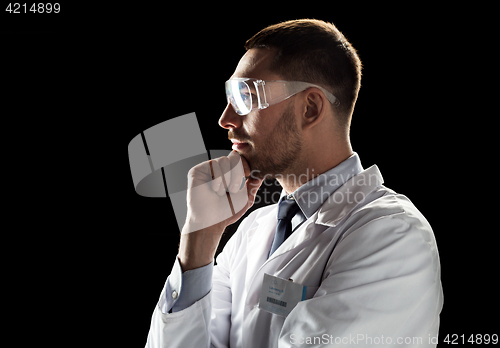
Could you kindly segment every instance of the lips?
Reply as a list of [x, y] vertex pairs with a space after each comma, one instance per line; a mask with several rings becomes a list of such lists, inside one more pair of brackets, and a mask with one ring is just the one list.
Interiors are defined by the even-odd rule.
[[231, 139], [232, 144], [233, 142], [232, 148], [233, 150], [238, 151], [242, 151], [248, 148], [249, 144], [245, 142], [240, 141], [235, 139]]

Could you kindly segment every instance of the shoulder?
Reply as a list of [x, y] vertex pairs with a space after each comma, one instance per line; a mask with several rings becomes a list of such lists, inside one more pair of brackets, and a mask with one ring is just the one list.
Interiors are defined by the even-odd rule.
[[357, 254], [357, 258], [376, 259], [380, 261], [385, 260], [384, 264], [398, 264], [397, 271], [411, 267], [413, 273], [419, 269], [427, 268], [434, 276], [439, 273], [439, 257], [433, 231], [427, 220], [407, 197], [399, 194], [381, 185], [374, 193], [372, 197], [368, 196], [369, 202], [354, 209], [340, 227], [340, 235], [336, 250], [341, 259], [350, 254]]
[[368, 196], [366, 198], [365, 204], [358, 205], [351, 213], [344, 223], [343, 230], [347, 232], [347, 230], [352, 231], [362, 228], [366, 225], [372, 226], [377, 225], [390, 227], [395, 225], [406, 226], [410, 229], [419, 231], [424, 239], [428, 240], [433, 231], [427, 220], [411, 201], [408, 197], [397, 193], [390, 189], [384, 186], [380, 186]]

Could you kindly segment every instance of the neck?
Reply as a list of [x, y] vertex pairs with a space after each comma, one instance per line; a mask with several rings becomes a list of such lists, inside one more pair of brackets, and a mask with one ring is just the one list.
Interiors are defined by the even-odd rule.
[[287, 194], [291, 194], [301, 186], [316, 177], [328, 171], [347, 159], [354, 153], [349, 143], [349, 146], [343, 148], [342, 151], [332, 151], [330, 156], [325, 156], [323, 151], [316, 151], [312, 153], [309, 153], [305, 156], [303, 161], [296, 160], [294, 167], [288, 170], [286, 175], [279, 176], [276, 178]]

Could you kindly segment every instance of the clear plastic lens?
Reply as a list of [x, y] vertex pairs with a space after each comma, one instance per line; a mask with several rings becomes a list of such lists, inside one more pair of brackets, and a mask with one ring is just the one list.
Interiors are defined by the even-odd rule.
[[240, 115], [245, 115], [249, 113], [252, 109], [252, 104], [253, 104], [251, 88], [249, 86], [245, 81], [234, 80], [230, 80], [226, 82], [226, 93], [228, 100], [232, 105], [236, 112]]

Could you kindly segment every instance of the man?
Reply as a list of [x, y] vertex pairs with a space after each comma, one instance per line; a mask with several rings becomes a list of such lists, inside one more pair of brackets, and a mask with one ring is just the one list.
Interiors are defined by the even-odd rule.
[[[361, 63], [353, 47], [333, 24], [315, 20], [293, 20], [265, 28], [245, 43], [246, 52], [226, 86], [228, 104], [218, 123], [228, 131], [234, 150], [230, 155], [195, 166], [189, 173], [188, 210], [176, 261], [153, 314], [146, 347], [306, 347], [335, 345], [378, 346], [435, 346], [443, 300], [440, 279], [440, 264], [433, 232], [427, 221], [409, 200], [382, 185], [382, 178], [376, 165], [364, 170], [357, 154], [352, 151], [349, 138], [350, 121], [360, 86]], [[281, 203], [255, 210], [240, 225], [214, 263], [214, 256], [224, 228], [239, 219], [253, 204], [256, 192], [264, 177], [275, 177], [283, 188]], [[229, 215], [220, 213], [231, 208]], [[242, 186], [242, 176], [248, 178]]]

